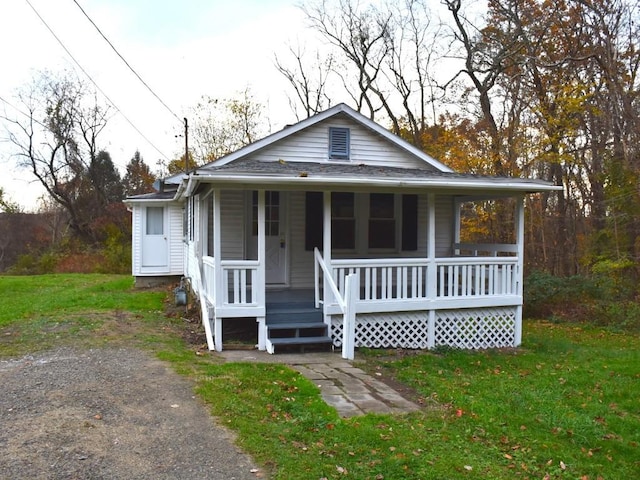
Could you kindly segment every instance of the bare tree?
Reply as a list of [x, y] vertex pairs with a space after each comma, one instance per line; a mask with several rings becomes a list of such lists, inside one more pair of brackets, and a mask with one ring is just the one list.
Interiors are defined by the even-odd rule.
[[294, 66], [288, 66], [282, 58], [275, 56], [275, 65], [277, 69], [286, 79], [294, 90], [295, 98], [289, 97], [289, 105], [298, 120], [302, 119], [298, 111], [298, 101], [302, 108], [303, 118], [307, 118], [327, 108], [332, 103], [327, 91], [327, 83], [333, 70], [334, 58], [330, 52], [324, 59], [319, 49], [313, 54], [314, 62], [310, 64], [306, 61], [308, 57], [306, 50], [298, 43], [296, 47], [290, 46], [289, 50]]
[[[377, 85], [389, 47], [387, 40], [389, 33], [390, 13], [382, 12], [371, 6], [363, 10], [352, 0], [339, 0], [334, 11], [324, 0], [319, 3], [304, 5], [302, 9], [311, 25], [320, 35], [340, 51], [352, 69], [342, 69], [340, 65], [336, 64], [335, 74], [340, 78], [345, 89], [355, 104], [356, 109], [374, 119], [376, 114], [386, 103], [386, 95]], [[375, 100], [381, 101], [382, 105]]]
[[[290, 67], [279, 57], [276, 66], [295, 90], [295, 98], [307, 115], [317, 112], [324, 107], [324, 103], [346, 95], [354, 108], [372, 119], [389, 123], [392, 131], [403, 136], [421, 148], [428, 124], [438, 120], [435, 104], [442, 100], [444, 91], [439, 85], [433, 72], [442, 54], [438, 38], [440, 25], [433, 18], [425, 0], [404, 0], [381, 5], [373, 4], [363, 5], [356, 0], [321, 0], [301, 6], [310, 26], [330, 48], [324, 58], [318, 52], [310, 63], [304, 56], [305, 50], [300, 47], [289, 49], [294, 67]], [[433, 135], [438, 129], [431, 129]]]
[[85, 84], [70, 74], [57, 75], [43, 71], [18, 97], [23, 117], [3, 117], [9, 125], [9, 139], [15, 148], [19, 165], [30, 170], [54, 201], [65, 209], [69, 215], [70, 227], [74, 234], [85, 240], [91, 239], [90, 223], [91, 218], [83, 207], [83, 193], [87, 187], [87, 175], [99, 152], [98, 138], [107, 124], [110, 108], [100, 105], [96, 95], [91, 93]]

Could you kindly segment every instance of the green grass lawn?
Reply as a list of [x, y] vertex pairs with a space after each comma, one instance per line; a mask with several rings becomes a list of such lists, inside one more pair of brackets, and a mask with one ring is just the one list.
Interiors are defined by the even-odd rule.
[[394, 351], [365, 351], [357, 356], [363, 368], [400, 381], [412, 388], [425, 409], [402, 416], [372, 415], [341, 420], [321, 399], [317, 387], [289, 368], [275, 364], [226, 364], [182, 340], [183, 330], [195, 328], [179, 318], [162, 314], [167, 291], [134, 290], [129, 276], [55, 275], [31, 277], [0, 277], [0, 353], [6, 357], [68, 343], [91, 346], [127, 341], [149, 349], [194, 381], [195, 390], [222, 422], [237, 433], [237, 443], [278, 479], [546, 479], [640, 479], [640, 336], [636, 333], [623, 334], [583, 325], [525, 321], [522, 348], [506, 351], [466, 352], [442, 349], [435, 353], [399, 355]]

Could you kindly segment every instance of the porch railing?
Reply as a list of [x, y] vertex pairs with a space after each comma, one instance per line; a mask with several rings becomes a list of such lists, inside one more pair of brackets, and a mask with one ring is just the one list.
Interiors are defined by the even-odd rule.
[[[517, 257], [454, 257], [431, 260], [422, 258], [414, 259], [399, 258], [383, 259], [362, 259], [352, 260], [335, 259], [331, 261], [332, 276], [339, 291], [343, 295], [345, 290], [346, 278], [349, 274], [356, 274], [360, 281], [359, 301], [371, 303], [420, 301], [426, 299], [432, 300], [461, 299], [471, 299], [481, 297], [518, 295]], [[430, 282], [435, 283], [432, 290]], [[435, 274], [430, 273], [435, 269]]]
[[437, 274], [437, 298], [455, 297], [464, 298], [488, 296], [501, 296], [517, 294], [517, 269], [518, 259], [514, 257], [457, 257], [453, 258], [439, 259], [436, 262]]
[[219, 289], [216, 289], [215, 282], [215, 263], [213, 257], [203, 257], [203, 268], [207, 293], [212, 298], [215, 305], [246, 306], [258, 306], [257, 289], [253, 289], [252, 286], [257, 286], [257, 279], [259, 262], [251, 260], [225, 260], [221, 261], [222, 274], [222, 282]]
[[340, 260], [335, 259], [331, 262], [333, 277], [341, 292], [343, 292], [347, 275], [354, 273], [359, 277], [361, 290], [359, 300], [365, 301], [376, 300], [396, 300], [419, 299], [427, 297], [427, 275], [428, 261], [424, 259], [414, 259], [398, 258], [392, 259]]
[[[314, 269], [315, 297], [316, 309], [322, 302], [324, 305], [327, 300], [327, 287], [331, 293], [333, 300], [338, 306], [343, 316], [342, 358], [353, 360], [355, 348], [355, 316], [356, 312], [355, 305], [358, 298], [359, 282], [359, 277], [354, 273], [346, 275], [343, 279], [343, 286], [342, 293], [336, 284], [329, 268], [326, 264], [322, 256], [317, 248], [314, 249]], [[322, 292], [320, 289], [320, 280], [322, 279], [323, 287]], [[324, 309], [326, 313], [326, 304]]]

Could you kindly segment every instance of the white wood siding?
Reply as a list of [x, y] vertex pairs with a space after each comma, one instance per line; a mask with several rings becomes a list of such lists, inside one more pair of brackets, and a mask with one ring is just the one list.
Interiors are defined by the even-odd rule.
[[132, 275], [136, 276], [140, 275], [141, 267], [141, 258], [142, 236], [142, 212], [144, 207], [140, 205], [133, 205], [132, 208]]
[[410, 155], [390, 142], [366, 128], [344, 117], [340, 118], [335, 117], [285, 138], [266, 148], [254, 154], [251, 158], [263, 161], [315, 162], [333, 162], [328, 158], [329, 142], [329, 127], [346, 127], [350, 129], [350, 163], [380, 166], [389, 166], [409, 168], [424, 168], [426, 164], [422, 161]]
[[289, 247], [290, 283], [293, 288], [312, 288], [314, 284], [314, 262], [313, 251], [305, 251], [305, 192], [290, 192], [289, 199]]
[[239, 260], [244, 259], [245, 235], [245, 198], [246, 192], [239, 190], [225, 190], [221, 192], [221, 247], [222, 259], [227, 260]]
[[169, 223], [168, 227], [169, 239], [169, 265], [170, 275], [182, 275], [184, 272], [184, 251], [183, 228], [183, 213], [181, 205], [170, 205], [168, 208], [168, 219]]
[[438, 195], [436, 198], [436, 242], [435, 251], [436, 257], [448, 257], [452, 256], [453, 234], [454, 230], [453, 225], [454, 220], [453, 209], [453, 196], [448, 196]]

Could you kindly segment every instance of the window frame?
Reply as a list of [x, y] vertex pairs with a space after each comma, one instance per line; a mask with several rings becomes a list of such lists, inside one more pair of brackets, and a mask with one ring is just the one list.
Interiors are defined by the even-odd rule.
[[[401, 206], [401, 199], [400, 194], [392, 193], [384, 193], [372, 192], [367, 195], [367, 211], [366, 234], [366, 248], [367, 252], [399, 252], [400, 231], [398, 227], [402, 223], [401, 218], [402, 213], [400, 208]], [[382, 224], [389, 223], [393, 225], [393, 245], [372, 246], [372, 222], [378, 222]], [[382, 198], [390, 198], [393, 204], [391, 205], [392, 215], [388, 216], [372, 217], [372, 202], [375, 197]]]
[[[418, 213], [419, 195], [411, 194], [393, 193], [394, 199], [394, 226], [395, 244], [394, 248], [370, 248], [368, 240], [369, 236], [369, 205], [371, 193], [360, 193], [348, 192], [354, 195], [355, 241], [354, 248], [335, 248], [332, 244], [332, 250], [342, 253], [365, 255], [371, 254], [413, 252], [418, 251], [419, 235], [419, 222]], [[305, 251], [312, 251], [314, 247], [323, 250], [323, 192], [307, 191], [305, 198]], [[332, 240], [335, 236], [335, 231], [332, 214]]]

